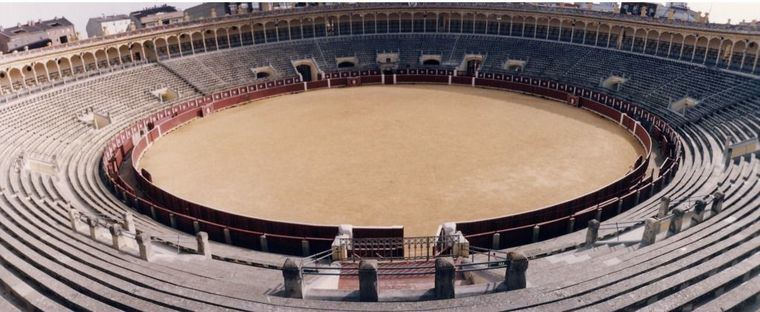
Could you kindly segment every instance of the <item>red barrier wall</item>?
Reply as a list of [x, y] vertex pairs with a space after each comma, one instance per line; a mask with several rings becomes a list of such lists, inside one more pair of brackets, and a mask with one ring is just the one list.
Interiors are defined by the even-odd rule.
[[[137, 183], [141, 191], [147, 194], [147, 198], [138, 198], [117, 173], [125, 154], [131, 149], [133, 162], [139, 158], [150, 142], [186, 122], [201, 115], [201, 108], [210, 103], [213, 112], [252, 100], [278, 95], [304, 91], [304, 83], [292, 78], [266, 83], [234, 88], [172, 106], [141, 119], [115, 136], [107, 146], [103, 154], [103, 167], [108, 178], [106, 182], [113, 191], [139, 212], [150, 216], [162, 223], [171, 225], [173, 220], [178, 229], [194, 234], [194, 221], [215, 241], [225, 241], [225, 230], [229, 232], [231, 243], [238, 246], [261, 250], [261, 237], [265, 235], [270, 251], [291, 254], [300, 254], [302, 241], [308, 241], [312, 252], [327, 250], [337, 232], [337, 226], [303, 224], [272, 221], [236, 215], [196, 204], [177, 197], [155, 186], [137, 172]], [[533, 240], [534, 227], [538, 225], [540, 240], [566, 234], [571, 217], [576, 229], [584, 227], [589, 220], [597, 218], [599, 208], [603, 220], [629, 209], [666, 185], [679, 166], [675, 160], [663, 165], [662, 178], [640, 184], [645, 172], [652, 143], [648, 132], [639, 124], [634, 134], [644, 145], [647, 155], [634, 170], [619, 180], [596, 191], [560, 204], [524, 213], [483, 220], [458, 222], [457, 227], [475, 246], [490, 247], [493, 233], [501, 233], [504, 238], [500, 248], [528, 243]], [[628, 113], [622, 125], [632, 131], [635, 122], [631, 117], [637, 113], [658, 126], [657, 133], [670, 142], [670, 149], [662, 151], [679, 160], [680, 146], [675, 133], [665, 122], [631, 104], [597, 93], [550, 81], [498, 74], [481, 74], [475, 80], [476, 86], [523, 92], [566, 102], [569, 93], [579, 96], [581, 106], [616, 121], [620, 119], [620, 108]], [[403, 227], [354, 227], [354, 237], [403, 237]], [[397, 82], [448, 83], [449, 77], [445, 71], [440, 73], [430, 70], [428, 74], [397, 75]], [[353, 72], [349, 74], [327, 74], [328, 77], [362, 76], [362, 82], [381, 83], [381, 77], [375, 72]], [[143, 130], [150, 122], [156, 127], [132, 147], [132, 134]], [[472, 77], [450, 76], [452, 84], [472, 85]], [[308, 90], [328, 87], [327, 79], [305, 83]], [[331, 87], [345, 86], [346, 78], [330, 78]], [[392, 82], [392, 76], [386, 76], [386, 83]]]

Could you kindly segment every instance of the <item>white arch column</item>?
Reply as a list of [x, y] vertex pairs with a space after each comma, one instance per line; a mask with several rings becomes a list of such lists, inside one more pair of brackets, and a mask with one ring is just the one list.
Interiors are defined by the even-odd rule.
[[736, 44], [736, 42], [733, 42], [730, 50], [729, 57], [726, 68], [728, 69], [730, 68], [733, 57]]
[[48, 82], [49, 84], [52, 81], [49, 71], [47, 67], [47, 63], [42, 65], [45, 70], [46, 76], [47, 76]]
[[[62, 73], [61, 66], [60, 68], [59, 61], [62, 59], [60, 58], [54, 60], [54, 64], [56, 65], [59, 76], [60, 79], [64, 81], [65, 81], [65, 79]], [[71, 66], [70, 60], [69, 62], [69, 66]]]
[[719, 46], [718, 52], [716, 56], [715, 65], [717, 66], [718, 63], [720, 58], [721, 50], [722, 52], [723, 43], [725, 39], [721, 39]]
[[32, 68], [32, 72], [34, 76], [34, 80], [37, 86], [39, 86], [39, 81], [37, 75], [36, 68], [35, 68], [37, 63], [32, 63], [31, 68]]
[[742, 53], [742, 57], [740, 63], [739, 71], [740, 71], [744, 68], [743, 67], [746, 57], [746, 53], [749, 46], [749, 43], [747, 42], [745, 42], [744, 49]]
[[597, 46], [598, 42], [599, 35], [601, 23], [598, 23], [595, 36], [594, 45], [595, 46]]
[[7, 70], [4, 72], [9, 84], [9, 89], [10, 87], [11, 91], [16, 91], [14, 87], [13, 88], [13, 83], [11, 77], [10, 72], [11, 71]]

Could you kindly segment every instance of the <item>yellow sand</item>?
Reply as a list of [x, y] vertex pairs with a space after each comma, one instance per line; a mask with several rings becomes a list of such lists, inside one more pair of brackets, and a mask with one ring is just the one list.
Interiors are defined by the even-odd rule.
[[406, 86], [370, 86], [316, 91], [267, 99], [218, 113], [209, 118], [194, 121], [156, 142], [141, 160], [141, 166], [149, 171], [157, 185], [176, 195], [217, 209], [267, 219], [319, 224], [404, 225], [406, 236], [431, 235], [442, 222], [494, 217], [535, 209], [567, 200], [595, 190], [625, 175], [641, 151], [637, 141], [614, 123], [589, 112], [553, 101], [508, 92], [467, 87], [410, 85]]

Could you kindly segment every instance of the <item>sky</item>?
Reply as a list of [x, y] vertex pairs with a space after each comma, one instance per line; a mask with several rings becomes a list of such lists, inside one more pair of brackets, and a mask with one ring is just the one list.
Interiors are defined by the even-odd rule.
[[[163, 3], [164, 2], [107, 2], [74, 3], [60, 2], [55, 3], [5, 2], [0, 2], [0, 24], [4, 27], [11, 27], [19, 23], [25, 23], [30, 20], [44, 19], [50, 19], [57, 16], [64, 16], [72, 22], [80, 33], [80, 38], [86, 38], [85, 26], [89, 18], [103, 15], [126, 14], [133, 11]], [[760, 20], [760, 1], [732, 2], [698, 2], [688, 3], [691, 9], [697, 11], [710, 12], [710, 21], [716, 23], [726, 23], [729, 18], [733, 24], [738, 23], [743, 19], [749, 21], [755, 19]], [[185, 9], [196, 5], [201, 2], [172, 2], [168, 3], [180, 9]], [[651, 1], [658, 3], [665, 2]]]

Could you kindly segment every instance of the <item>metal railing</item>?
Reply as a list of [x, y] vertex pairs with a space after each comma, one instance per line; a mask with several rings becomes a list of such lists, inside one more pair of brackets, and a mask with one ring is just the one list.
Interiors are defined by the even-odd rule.
[[[462, 273], [501, 269], [505, 269], [509, 267], [509, 262], [507, 256], [507, 252], [476, 247], [470, 247], [470, 257], [466, 258], [462, 257], [456, 258], [454, 266], [457, 273]], [[303, 275], [328, 276], [353, 277], [359, 276], [359, 270], [358, 265], [352, 261], [339, 264], [333, 264], [329, 259], [330, 254], [328, 250], [305, 258], [301, 260], [301, 271]], [[415, 276], [434, 275], [436, 272], [435, 262], [429, 260], [436, 259], [432, 257], [428, 259], [423, 258], [407, 259], [409, 262], [402, 262], [384, 261], [380, 262], [377, 268], [377, 272], [378, 276]]]
[[400, 260], [411, 260], [424, 259], [429, 260], [441, 256], [449, 255], [452, 253], [454, 244], [459, 242], [459, 235], [442, 235], [440, 236], [408, 237], [378, 238], [339, 238], [339, 244], [341, 248], [345, 248], [348, 252], [349, 260], [354, 261], [363, 259]]

